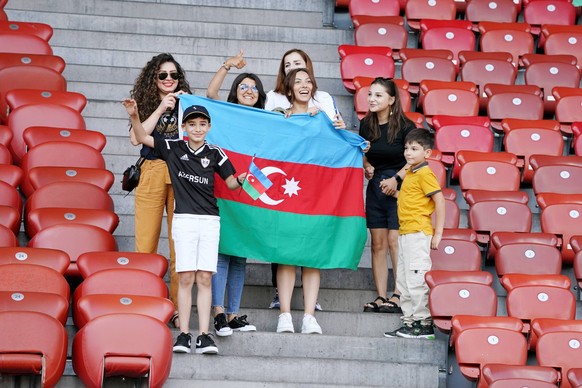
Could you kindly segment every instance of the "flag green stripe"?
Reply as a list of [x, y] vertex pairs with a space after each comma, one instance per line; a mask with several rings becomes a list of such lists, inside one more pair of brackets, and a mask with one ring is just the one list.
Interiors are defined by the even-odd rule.
[[342, 217], [322, 215], [308, 215], [284, 212], [256, 207], [218, 198], [221, 220], [220, 253], [271, 262], [325, 269], [338, 268], [356, 269], [360, 261], [367, 237], [365, 217]]
[[242, 186], [244, 191], [254, 200], [256, 200], [261, 194], [245, 179]]

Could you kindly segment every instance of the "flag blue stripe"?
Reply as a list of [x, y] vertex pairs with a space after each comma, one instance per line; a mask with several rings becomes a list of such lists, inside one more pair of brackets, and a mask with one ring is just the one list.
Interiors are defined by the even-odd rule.
[[[313, 116], [306, 114], [294, 115], [286, 119], [282, 114], [191, 95], [180, 95], [181, 113], [187, 107], [193, 105], [204, 105], [210, 113], [212, 129], [206, 137], [209, 143], [218, 145], [228, 150], [247, 155], [256, 155], [261, 158], [273, 160], [315, 165], [334, 168], [362, 168], [362, 150], [366, 145], [364, 139], [351, 131], [335, 129], [327, 115], [320, 113]], [[316, 139], [317, 147], [312, 146], [312, 139]]]

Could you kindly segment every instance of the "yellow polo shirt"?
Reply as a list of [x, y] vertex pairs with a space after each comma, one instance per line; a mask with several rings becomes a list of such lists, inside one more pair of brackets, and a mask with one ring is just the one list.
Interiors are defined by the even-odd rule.
[[433, 235], [434, 231], [431, 221], [431, 216], [435, 209], [435, 205], [431, 196], [442, 190], [435, 175], [428, 165], [426, 161], [408, 170], [402, 183], [398, 198], [399, 233], [402, 235], [412, 233], [423, 232], [427, 235]]

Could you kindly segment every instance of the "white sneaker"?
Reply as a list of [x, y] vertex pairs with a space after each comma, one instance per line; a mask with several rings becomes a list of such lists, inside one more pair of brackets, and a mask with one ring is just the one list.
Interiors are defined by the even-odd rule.
[[308, 314], [304, 314], [301, 333], [308, 334], [322, 334], [322, 330], [316, 319], [313, 315]]
[[290, 313], [283, 313], [279, 315], [277, 329], [277, 333], [286, 333], [284, 332], [294, 333], [294, 328], [292, 320], [292, 317]]

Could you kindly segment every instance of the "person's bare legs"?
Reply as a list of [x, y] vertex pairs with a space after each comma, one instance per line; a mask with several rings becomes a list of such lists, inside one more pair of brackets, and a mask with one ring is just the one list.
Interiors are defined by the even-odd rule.
[[389, 248], [391, 259], [393, 273], [394, 279], [394, 286], [393, 293], [399, 295], [400, 293], [397, 287], [397, 273], [398, 251], [398, 238], [399, 234], [398, 230], [389, 230], [388, 232]]
[[190, 331], [189, 325], [192, 303], [192, 289], [196, 275], [196, 272], [192, 271], [182, 272], [178, 273], [179, 280], [178, 291], [178, 307], [180, 327], [180, 331], [184, 333], [189, 333]]
[[316, 268], [303, 267], [303, 274], [302, 278], [303, 286], [304, 312], [306, 314], [314, 315], [315, 311], [315, 305], [317, 301], [320, 284], [320, 270]]
[[277, 286], [279, 294], [280, 306], [280, 313], [291, 313], [291, 301], [295, 283], [296, 271], [294, 266], [279, 264], [277, 271]]
[[212, 273], [207, 271], [197, 271], [196, 275], [197, 293], [197, 307], [199, 326], [199, 335], [203, 333], [209, 333], [209, 325], [211, 308], [212, 298]]
[[[388, 270], [387, 257], [389, 249], [389, 230], [381, 228], [370, 229], [371, 237], [371, 250], [372, 258], [371, 262], [374, 281], [377, 293], [377, 295], [383, 298], [387, 298], [388, 276]], [[395, 255], [394, 261], [397, 257]]]

